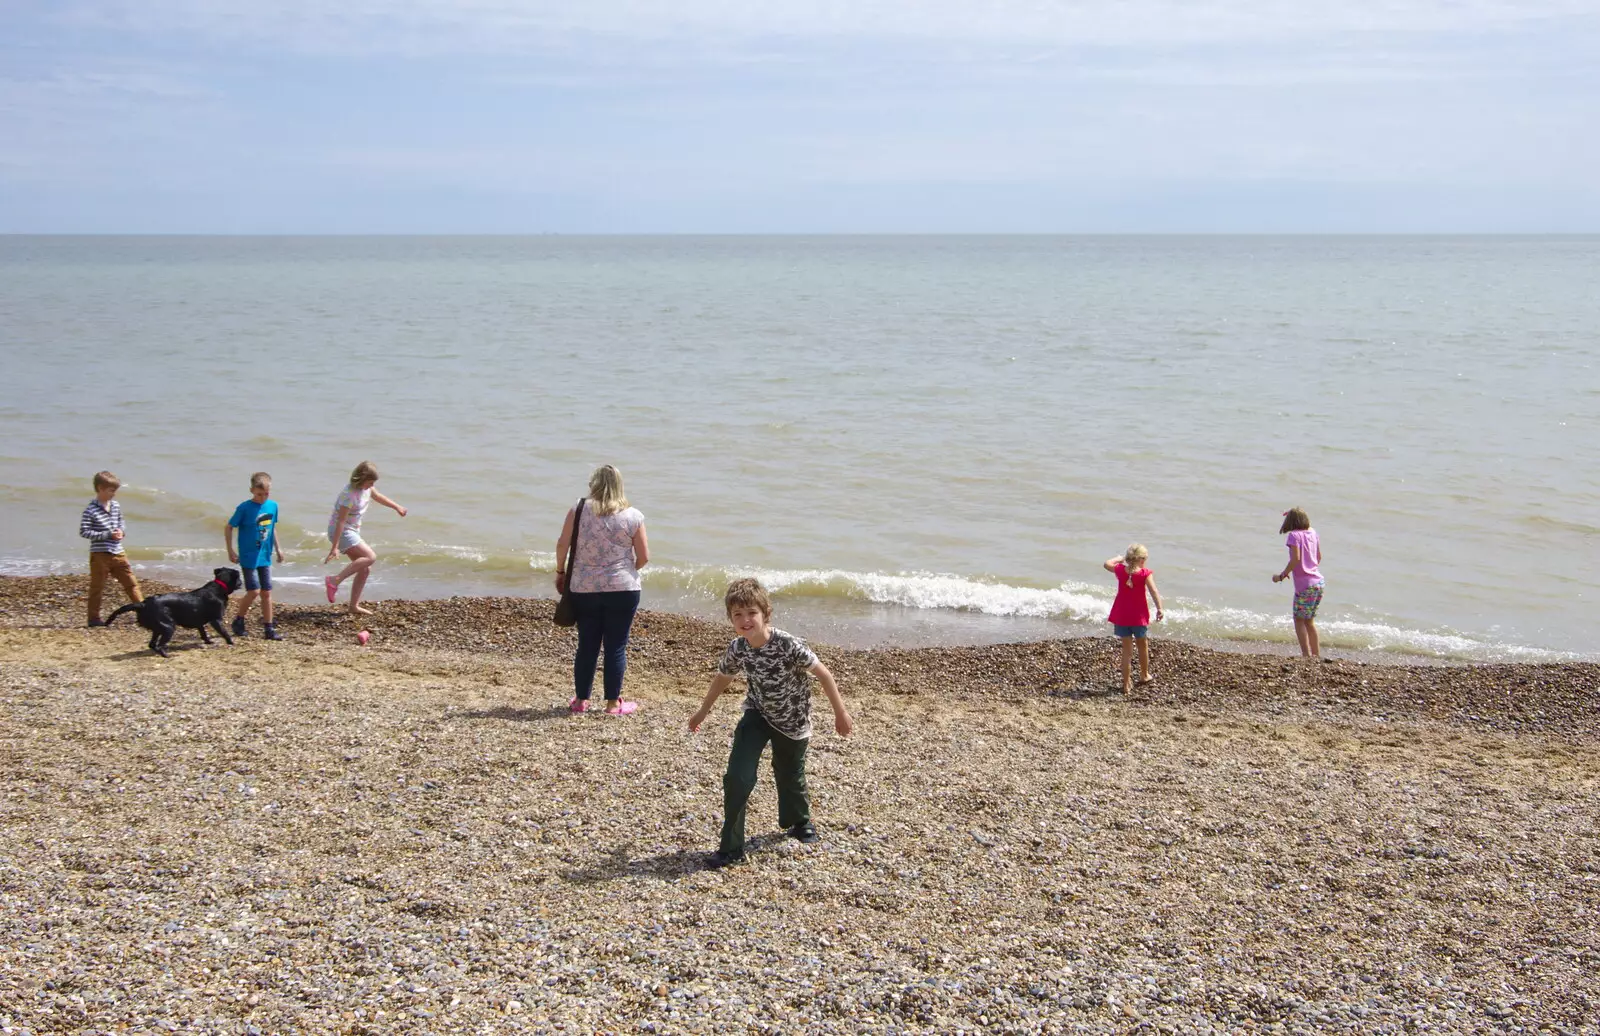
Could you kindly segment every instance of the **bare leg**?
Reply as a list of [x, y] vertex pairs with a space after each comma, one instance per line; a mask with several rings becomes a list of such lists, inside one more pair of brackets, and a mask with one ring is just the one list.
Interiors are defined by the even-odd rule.
[[1131, 668], [1132, 652], [1132, 636], [1120, 637], [1121, 645], [1121, 672], [1122, 688], [1125, 693], [1130, 692], [1132, 688]]
[[1305, 636], [1304, 645], [1309, 648], [1309, 657], [1320, 658], [1320, 650], [1319, 635], [1313, 619], [1304, 620]]
[[[271, 592], [264, 590], [260, 592], [262, 605], [263, 622], [270, 626], [273, 622], [273, 608]], [[240, 613], [243, 614], [243, 608]]]
[[[236, 613], [236, 617], [241, 620], [245, 619], [250, 607], [257, 597], [260, 591], [252, 590], [246, 592], [239, 602], [238, 609]], [[264, 615], [268, 606], [264, 602], [263, 607]]]
[[363, 615], [371, 613], [371, 609], [361, 606], [360, 602], [363, 590], [368, 578], [371, 568], [370, 563], [358, 571], [353, 579], [349, 604], [349, 612], [353, 615]]
[[364, 573], [375, 561], [377, 556], [371, 547], [363, 542], [359, 542], [344, 553], [350, 558], [350, 562], [333, 578], [336, 585], [351, 577]]
[[1140, 670], [1140, 684], [1148, 683], [1152, 680], [1149, 670], [1149, 651], [1147, 638], [1138, 638], [1137, 642]]
[[1296, 617], [1294, 621], [1297, 638], [1302, 656], [1309, 657], [1314, 653], [1311, 638], [1313, 634], [1308, 629], [1310, 621]]

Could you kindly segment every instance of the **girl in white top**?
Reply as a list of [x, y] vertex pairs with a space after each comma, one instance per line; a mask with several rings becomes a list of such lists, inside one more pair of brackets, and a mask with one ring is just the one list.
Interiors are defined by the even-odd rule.
[[[628, 504], [619, 470], [605, 464], [593, 473], [580, 515], [576, 507], [568, 511], [557, 545], [556, 590], [570, 593], [577, 620], [578, 642], [574, 665], [575, 696], [569, 706], [573, 712], [586, 712], [602, 647], [604, 651], [604, 689], [608, 715], [625, 715], [634, 711], [637, 703], [622, 701], [621, 693], [626, 661], [626, 647], [640, 599], [640, 569], [648, 563], [649, 553], [643, 514]], [[577, 519], [575, 566], [571, 572], [564, 570]]]
[[353, 469], [349, 482], [336, 499], [327, 530], [331, 546], [323, 564], [333, 560], [342, 551], [351, 561], [335, 576], [325, 576], [325, 590], [329, 603], [335, 603], [338, 587], [345, 579], [354, 577], [348, 608], [351, 615], [371, 614], [371, 609], [361, 606], [360, 600], [370, 569], [377, 557], [375, 551], [361, 539], [360, 532], [361, 521], [371, 501], [395, 510], [403, 518], [407, 509], [373, 489], [379, 477], [376, 467], [370, 461], [362, 461]]

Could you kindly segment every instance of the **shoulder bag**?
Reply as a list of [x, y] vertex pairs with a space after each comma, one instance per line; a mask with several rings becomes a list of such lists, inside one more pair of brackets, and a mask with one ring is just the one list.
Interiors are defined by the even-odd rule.
[[570, 541], [564, 580], [559, 600], [551, 620], [559, 627], [573, 627], [576, 622], [575, 608], [573, 604], [571, 588], [575, 573], [575, 559], [579, 528], [585, 500], [581, 498], [574, 510], [572, 536]]

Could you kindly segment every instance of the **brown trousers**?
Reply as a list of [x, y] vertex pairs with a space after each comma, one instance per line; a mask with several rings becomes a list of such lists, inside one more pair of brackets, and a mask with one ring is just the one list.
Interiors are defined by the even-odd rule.
[[90, 552], [90, 580], [87, 609], [89, 622], [99, 621], [102, 601], [108, 576], [114, 577], [120, 584], [131, 602], [143, 601], [143, 597], [136, 578], [125, 555], [100, 552]]

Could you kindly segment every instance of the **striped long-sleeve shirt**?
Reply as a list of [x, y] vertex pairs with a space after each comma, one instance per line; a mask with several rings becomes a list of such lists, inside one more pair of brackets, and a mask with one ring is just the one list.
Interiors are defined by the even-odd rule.
[[125, 529], [120, 506], [114, 499], [105, 507], [96, 498], [90, 502], [83, 512], [80, 524], [80, 536], [89, 540], [91, 553], [123, 554], [123, 542], [112, 538], [112, 532]]

